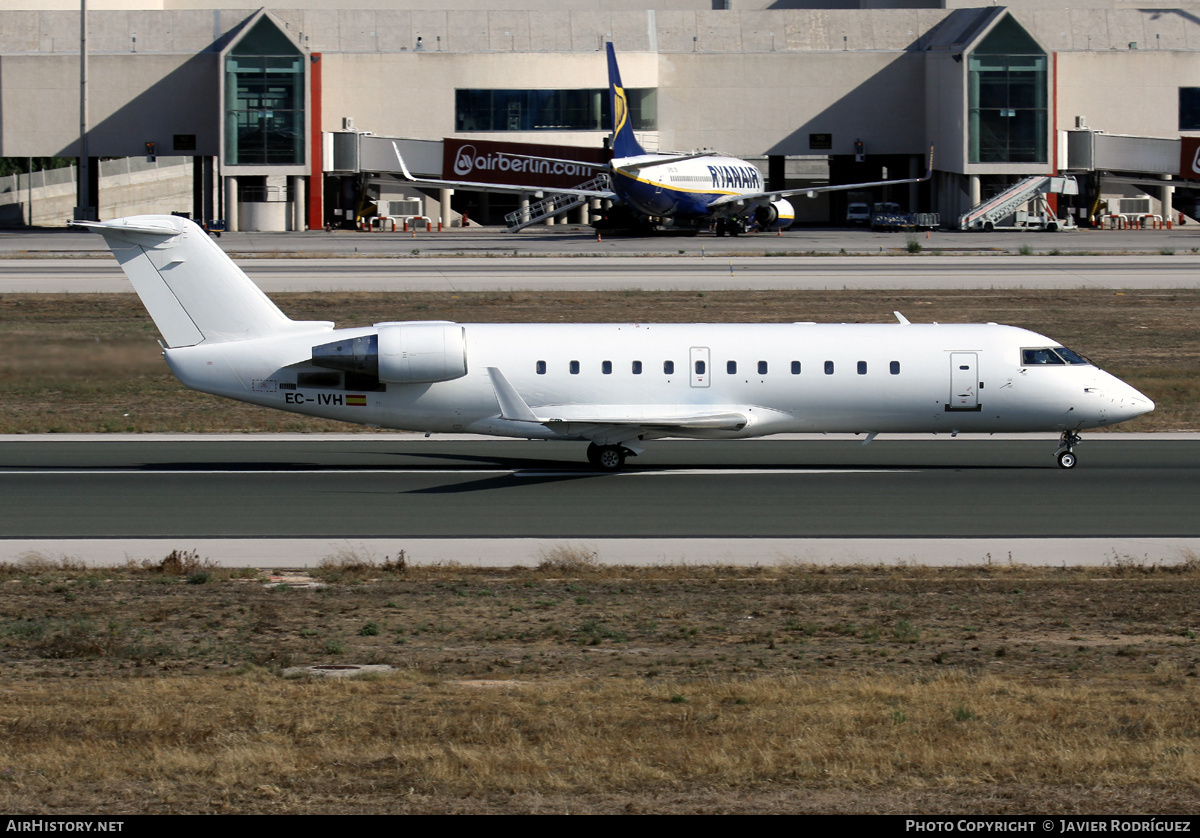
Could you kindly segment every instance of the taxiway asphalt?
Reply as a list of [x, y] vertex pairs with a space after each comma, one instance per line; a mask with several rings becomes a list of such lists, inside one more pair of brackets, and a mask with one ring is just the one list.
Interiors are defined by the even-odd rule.
[[[949, 231], [915, 232], [879, 232], [858, 228], [793, 228], [778, 235], [766, 233], [733, 237], [664, 235], [645, 237], [598, 235], [595, 230], [577, 225], [529, 228], [514, 235], [499, 227], [474, 227], [427, 233], [334, 231], [309, 231], [289, 233], [226, 233], [215, 241], [235, 258], [298, 255], [306, 257], [415, 256], [561, 256], [706, 255], [720, 257], [770, 254], [893, 255], [919, 245], [923, 254], [1018, 254], [1022, 252], [1076, 254], [1187, 254], [1200, 247], [1200, 225], [1190, 224], [1167, 230], [1082, 230], [1052, 234], [1026, 231], [967, 232]], [[59, 258], [71, 255], [108, 256], [101, 236], [66, 227], [0, 231], [0, 255], [21, 258]]]

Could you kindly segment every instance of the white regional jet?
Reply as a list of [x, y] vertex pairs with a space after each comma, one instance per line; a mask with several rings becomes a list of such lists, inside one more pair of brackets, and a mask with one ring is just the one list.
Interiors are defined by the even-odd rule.
[[509, 156], [607, 171], [612, 190], [561, 189], [416, 178], [407, 168], [397, 146], [393, 143], [403, 177], [417, 185], [527, 192], [545, 191], [587, 198], [610, 199], [630, 211], [642, 227], [696, 230], [714, 225], [717, 236], [738, 235], [754, 223], [764, 230], [786, 229], [794, 221], [794, 209], [786, 197], [801, 195], [814, 198], [819, 193], [901, 185], [929, 180], [932, 172], [932, 148], [926, 175], [917, 178], [826, 186], [766, 190], [758, 167], [744, 160], [705, 151], [686, 153], [647, 153], [634, 136], [625, 89], [622, 83], [611, 41], [607, 45], [610, 109], [613, 120], [611, 143], [614, 156], [609, 164], [514, 155]]
[[102, 234], [163, 336], [165, 358], [174, 375], [189, 388], [264, 406], [331, 419], [412, 431], [470, 433], [533, 439], [589, 441], [588, 459], [603, 470], [616, 470], [649, 439], [676, 437], [707, 439], [747, 438], [786, 432], [867, 433], [867, 441], [885, 432], [973, 433], [1059, 431], [1058, 465], [1073, 468], [1080, 430], [1118, 423], [1153, 410], [1151, 399], [1046, 336], [1004, 325], [914, 325], [898, 313], [895, 324], [465, 324], [415, 321], [381, 322], [369, 327], [336, 330], [329, 321], [293, 321], [284, 315], [202, 229], [191, 221], [171, 216], [137, 216], [100, 223], [78, 223]]

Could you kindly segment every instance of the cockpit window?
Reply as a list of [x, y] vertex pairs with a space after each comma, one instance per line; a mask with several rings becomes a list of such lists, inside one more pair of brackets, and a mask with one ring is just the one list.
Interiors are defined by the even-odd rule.
[[1037, 349], [1022, 349], [1022, 364], [1028, 366], [1035, 365], [1064, 364], [1064, 361], [1051, 348], [1041, 348]]
[[1086, 358], [1065, 347], [1056, 347], [1055, 351], [1065, 360], [1067, 364], [1083, 364], [1085, 365], [1090, 363]]
[[1086, 359], [1069, 349], [1061, 347], [1028, 348], [1022, 350], [1022, 365], [1027, 366], [1048, 365], [1081, 364], [1085, 365], [1089, 363]]

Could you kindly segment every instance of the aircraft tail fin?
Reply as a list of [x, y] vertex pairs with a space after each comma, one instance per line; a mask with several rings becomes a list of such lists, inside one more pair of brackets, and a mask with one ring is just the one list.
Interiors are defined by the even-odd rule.
[[274, 304], [200, 227], [190, 220], [174, 216], [151, 215], [122, 218], [106, 222], [74, 222], [78, 225], [102, 234], [169, 347], [246, 340], [295, 331], [325, 328], [330, 324], [292, 321]]
[[623, 158], [638, 156], [646, 153], [634, 136], [629, 116], [627, 96], [621, 80], [612, 42], [607, 42], [607, 50], [610, 90], [610, 111], [613, 119], [612, 146], [614, 157]]

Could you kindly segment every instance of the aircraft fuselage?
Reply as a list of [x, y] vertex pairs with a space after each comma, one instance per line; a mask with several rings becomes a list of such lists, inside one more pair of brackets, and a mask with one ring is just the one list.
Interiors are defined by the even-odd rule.
[[[379, 327], [333, 330], [166, 350], [166, 359], [183, 384], [202, 391], [306, 415], [412, 431], [461, 432], [541, 439], [595, 439], [597, 425], [611, 430], [605, 439], [662, 437], [733, 438], [788, 432], [984, 432], [1075, 431], [1123, 421], [1151, 410], [1154, 404], [1132, 387], [1087, 362], [1027, 363], [1039, 349], [1060, 347], [1057, 342], [1027, 330], [998, 325], [849, 324], [624, 324], [543, 325], [449, 324], [461, 332], [462, 374], [448, 380], [389, 384], [312, 365], [315, 346], [377, 335]], [[505, 419], [489, 369], [499, 370], [537, 417], [536, 422]], [[746, 419], [739, 427], [664, 427], [671, 416], [738, 413]]]
[[[719, 156], [706, 156], [682, 161], [662, 155], [646, 155], [612, 160], [612, 189], [622, 200], [646, 215], [684, 220], [706, 220], [715, 216], [709, 206], [716, 200], [729, 196], [761, 193], [764, 189], [762, 176], [757, 167], [741, 159]], [[768, 203], [764, 198], [751, 205], [731, 205], [728, 214], [748, 215], [757, 205]], [[652, 165], [658, 157], [675, 160], [661, 165]]]

